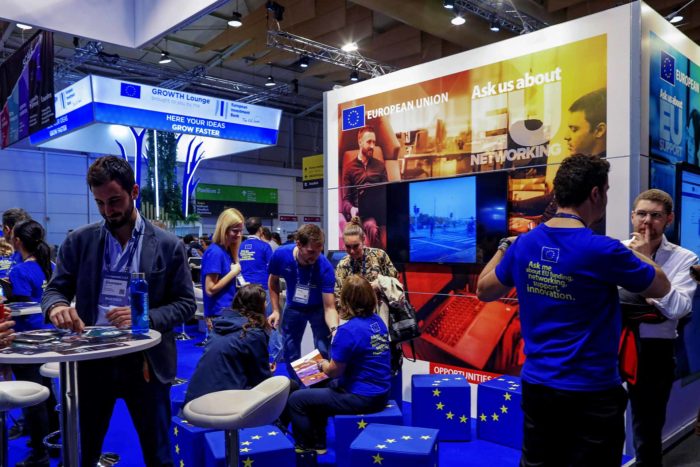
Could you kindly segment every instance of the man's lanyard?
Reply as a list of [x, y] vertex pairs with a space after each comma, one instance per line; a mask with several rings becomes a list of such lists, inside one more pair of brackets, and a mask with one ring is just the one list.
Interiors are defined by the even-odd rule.
[[313, 273], [313, 269], [317, 262], [311, 265], [305, 266], [310, 268], [309, 269], [309, 276], [307, 280], [306, 284], [301, 284], [301, 271], [298, 259], [298, 250], [297, 253], [294, 257], [295, 262], [296, 266], [297, 280], [297, 286], [300, 285], [308, 287], [310, 287], [311, 280]]
[[577, 215], [573, 214], [560, 212], [561, 213], [557, 213], [552, 217], [560, 218], [564, 218], [573, 219], [578, 221], [584, 225], [584, 227], [588, 227], [584, 219]]
[[130, 251], [127, 253], [122, 254], [114, 268], [112, 266], [110, 251], [110, 243], [108, 239], [105, 242], [104, 265], [106, 271], [125, 272], [129, 272], [136, 252], [138, 249], [139, 238], [141, 234], [141, 230], [135, 230], [127, 245], [126, 249]]

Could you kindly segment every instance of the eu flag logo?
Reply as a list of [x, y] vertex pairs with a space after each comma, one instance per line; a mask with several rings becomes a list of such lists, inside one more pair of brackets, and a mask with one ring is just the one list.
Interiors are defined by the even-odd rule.
[[559, 255], [560, 251], [559, 248], [542, 247], [541, 260], [554, 263], [558, 263]]
[[140, 99], [141, 89], [139, 85], [128, 83], [121, 83], [120, 95], [122, 96]]
[[661, 71], [660, 72], [660, 78], [669, 83], [670, 84], [675, 86], [675, 58], [663, 51], [661, 51], [660, 64]]
[[363, 127], [365, 124], [365, 109], [364, 105], [360, 105], [355, 107], [349, 108], [342, 111], [342, 131], [352, 130], [353, 129]]

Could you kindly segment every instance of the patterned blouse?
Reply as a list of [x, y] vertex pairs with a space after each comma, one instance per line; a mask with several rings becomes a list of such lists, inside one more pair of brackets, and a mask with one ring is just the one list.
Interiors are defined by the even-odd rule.
[[394, 266], [388, 255], [384, 250], [376, 248], [364, 247], [362, 260], [353, 260], [350, 255], [345, 256], [338, 264], [335, 271], [336, 282], [334, 292], [337, 300], [339, 297], [342, 286], [346, 278], [354, 274], [360, 274], [370, 282], [375, 281], [380, 274], [386, 276], [397, 278], [399, 273]]

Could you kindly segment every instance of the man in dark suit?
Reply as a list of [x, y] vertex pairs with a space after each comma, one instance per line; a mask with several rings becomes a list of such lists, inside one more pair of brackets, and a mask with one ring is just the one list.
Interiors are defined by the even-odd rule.
[[[82, 331], [86, 325], [111, 325], [126, 328], [131, 326], [131, 312], [128, 303], [128, 279], [131, 272], [144, 272], [149, 286], [149, 326], [162, 334], [162, 342], [148, 350], [115, 358], [80, 362], [78, 366], [78, 398], [80, 410], [82, 466], [95, 465], [98, 460], [116, 398], [124, 398], [139, 436], [145, 464], [149, 466], [172, 465], [169, 435], [170, 417], [170, 386], [176, 374], [177, 359], [173, 327], [192, 317], [196, 308], [192, 283], [184, 246], [175, 236], [156, 227], [141, 217], [134, 205], [139, 193], [131, 166], [121, 158], [106, 156], [95, 161], [88, 170], [87, 181], [104, 221], [79, 228], [68, 235], [60, 250], [55, 271], [47, 286], [42, 301], [42, 310], [55, 327]], [[122, 282], [123, 287], [104, 287], [105, 278]], [[69, 305], [75, 297], [75, 307]]]

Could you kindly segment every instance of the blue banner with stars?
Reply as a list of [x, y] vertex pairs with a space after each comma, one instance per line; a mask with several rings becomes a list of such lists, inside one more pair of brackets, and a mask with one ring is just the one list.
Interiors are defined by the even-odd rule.
[[521, 379], [514, 376], [503, 376], [478, 385], [477, 393], [477, 435], [479, 439], [511, 447], [515, 449], [522, 449], [523, 416], [521, 406]]
[[471, 387], [465, 377], [459, 376], [425, 375], [412, 375], [412, 425], [417, 426], [435, 428], [440, 429], [440, 441], [469, 441], [471, 437], [470, 409], [471, 397]]
[[342, 110], [342, 131], [346, 131], [362, 127], [365, 125], [365, 105], [360, 105], [350, 108]]

